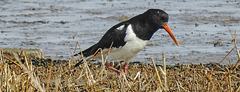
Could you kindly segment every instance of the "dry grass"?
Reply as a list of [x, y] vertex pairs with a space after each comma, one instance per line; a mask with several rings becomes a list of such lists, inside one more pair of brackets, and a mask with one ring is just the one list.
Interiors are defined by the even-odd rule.
[[[154, 63], [152, 65], [143, 63], [135, 64], [130, 64], [128, 72], [125, 77], [120, 76], [114, 72], [109, 71], [105, 68], [104, 63], [93, 64], [93, 63], [88, 64], [86, 60], [78, 67], [74, 68], [73, 62], [76, 62], [76, 60], [71, 60], [63, 62], [56, 64], [54, 60], [44, 60], [51, 63], [42, 65], [33, 65], [33, 60], [30, 60], [26, 54], [22, 57], [14, 56], [14, 59], [7, 56], [3, 55], [1, 51], [0, 56], [0, 91], [7, 92], [11, 91], [12, 92], [26, 91], [30, 92], [35, 91], [42, 91], [40, 92], [49, 91], [104, 91], [146, 91], [155, 91], [159, 92], [164, 91], [171, 91], [182, 92], [186, 91], [203, 92], [207, 91], [208, 92], [224, 91], [231, 92], [240, 92], [240, 65], [239, 67], [240, 57], [239, 52], [237, 46], [236, 40], [236, 36], [232, 35], [233, 39], [235, 42], [233, 49], [224, 57], [222, 61], [218, 63], [204, 64], [180, 65], [179, 64], [171, 66], [165, 64], [166, 61], [163, 53], [163, 67], [156, 66], [153, 58], [150, 60]], [[239, 58], [236, 63], [223, 66], [219, 64], [224, 61], [227, 56], [234, 51], [238, 52], [237, 53], [237, 57]], [[123, 64], [119, 63], [114, 65], [114, 67], [119, 67]], [[11, 64], [8, 62], [12, 62]]]
[[[226, 65], [225, 67], [215, 64], [208, 66], [203, 64], [193, 65], [178, 65], [170, 66], [156, 67], [155, 64], [151, 65], [147, 64], [130, 64], [126, 79], [122, 77], [117, 74], [106, 69], [105, 68], [104, 64], [87, 64], [87, 61], [76, 68], [72, 68], [71, 62], [62, 62], [57, 65], [53, 65], [53, 59], [51, 64], [47, 66], [33, 66], [30, 61], [28, 61], [26, 56], [25, 63], [20, 65], [4, 63], [9, 60], [3, 58], [3, 62], [0, 65], [0, 91], [12, 91], [16, 92], [21, 91], [176, 91], [180, 92], [185, 91], [227, 91], [234, 92], [240, 90], [240, 69], [239, 65]], [[120, 63], [115, 65], [115, 67], [120, 67]], [[215, 70], [213, 70], [215, 65], [216, 66]]]

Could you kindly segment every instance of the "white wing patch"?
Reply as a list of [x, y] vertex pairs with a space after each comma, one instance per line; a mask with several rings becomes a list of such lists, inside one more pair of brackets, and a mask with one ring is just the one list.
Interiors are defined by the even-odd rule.
[[124, 25], [121, 25], [121, 26], [116, 29], [118, 30], [122, 30], [124, 27]]
[[125, 42], [133, 40], [135, 40], [139, 39], [140, 41], [140, 39], [136, 37], [136, 35], [133, 30], [131, 25], [130, 25], [127, 27], [125, 39], [124, 40]]
[[123, 47], [112, 49], [114, 50], [111, 50], [109, 55], [108, 62], [112, 60], [120, 59], [129, 60], [136, 56], [138, 52], [140, 52], [146, 45], [148, 41], [149, 40], [143, 40], [138, 38], [134, 32], [131, 25], [128, 25], [126, 32], [126, 35], [124, 40], [126, 43]]

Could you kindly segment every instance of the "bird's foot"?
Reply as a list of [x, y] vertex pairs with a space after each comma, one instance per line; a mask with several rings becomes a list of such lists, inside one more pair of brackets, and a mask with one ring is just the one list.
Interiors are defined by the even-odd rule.
[[128, 74], [127, 73], [128, 67], [128, 63], [126, 62], [124, 65], [124, 73]]
[[128, 64], [127, 62], [124, 66], [124, 70], [122, 71], [118, 70], [110, 65], [110, 64], [106, 62], [105, 64], [108, 69], [113, 71], [120, 75], [122, 76], [120, 77], [124, 77], [127, 73], [128, 68]]
[[107, 61], [105, 64], [105, 65], [108, 69], [113, 71], [119, 74], [121, 74], [121, 71], [116, 69], [117, 68], [112, 67]]

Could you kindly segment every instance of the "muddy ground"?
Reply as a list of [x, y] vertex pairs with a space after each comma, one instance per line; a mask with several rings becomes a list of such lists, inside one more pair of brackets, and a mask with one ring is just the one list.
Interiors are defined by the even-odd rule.
[[[158, 30], [144, 50], [140, 52], [138, 56], [131, 61], [137, 61], [151, 63], [149, 58], [153, 57], [158, 64], [161, 64], [162, 52], [164, 50], [166, 58], [167, 64], [172, 64], [179, 63], [183, 64], [198, 63], [208, 63], [212, 61], [219, 62], [234, 46], [228, 27], [232, 30], [233, 34], [236, 30], [237, 36], [237, 44], [240, 43], [240, 0], [140, 0], [79, 0], [0, 0], [0, 47], [4, 48], [8, 47], [15, 48], [27, 48], [42, 49], [46, 58], [61, 59], [70, 59], [75, 48], [76, 42], [80, 42], [82, 49], [85, 49], [97, 42], [104, 33], [112, 26], [123, 20], [130, 18], [143, 12], [151, 8], [156, 8], [165, 10], [170, 15], [169, 25], [180, 44], [178, 48], [164, 30]], [[236, 62], [237, 58], [235, 50], [230, 55], [225, 61]], [[227, 20], [229, 24], [227, 27], [225, 20]]]

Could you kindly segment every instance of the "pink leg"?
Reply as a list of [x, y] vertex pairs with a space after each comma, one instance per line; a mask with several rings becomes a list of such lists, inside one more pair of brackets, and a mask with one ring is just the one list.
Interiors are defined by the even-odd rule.
[[124, 73], [127, 73], [128, 67], [128, 63], [127, 61], [124, 65]]
[[106, 61], [105, 65], [108, 69], [113, 70], [113, 71], [119, 73], [117, 74], [121, 74], [121, 71], [116, 69], [113, 67], [107, 62]]

